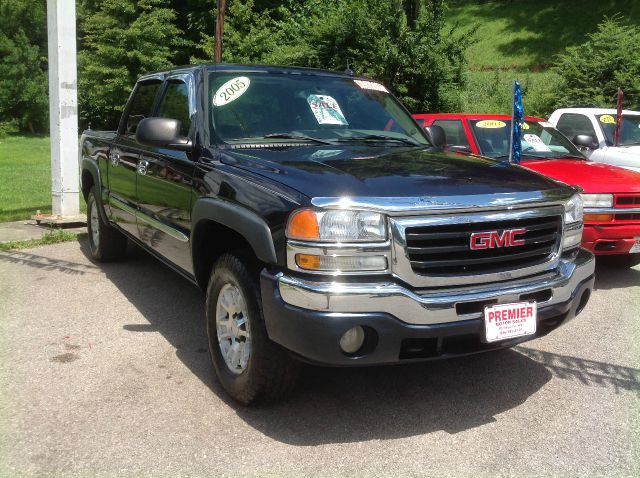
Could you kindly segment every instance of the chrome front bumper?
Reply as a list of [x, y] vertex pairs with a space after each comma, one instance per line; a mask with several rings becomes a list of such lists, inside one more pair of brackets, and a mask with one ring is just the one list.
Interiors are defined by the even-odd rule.
[[385, 313], [405, 323], [415, 325], [425, 325], [442, 324], [481, 318], [484, 306], [490, 303], [512, 303], [538, 297], [545, 299], [538, 302], [538, 310], [543, 310], [572, 300], [576, 287], [593, 276], [595, 265], [593, 255], [585, 250], [579, 249], [561, 257], [555, 269], [527, 278], [496, 283], [465, 287], [410, 290], [399, 283], [388, 281], [365, 283], [320, 281], [298, 278], [281, 273], [276, 275], [279, 293], [284, 303], [301, 309], [332, 313]]

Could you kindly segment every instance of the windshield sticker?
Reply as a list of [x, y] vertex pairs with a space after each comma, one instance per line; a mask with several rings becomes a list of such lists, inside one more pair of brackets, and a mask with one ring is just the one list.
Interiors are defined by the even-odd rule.
[[523, 130], [527, 130], [531, 127], [527, 124], [529, 123], [523, 122], [522, 124], [522, 128]]
[[237, 77], [230, 80], [221, 85], [215, 93], [213, 99], [213, 106], [223, 106], [237, 99], [246, 92], [250, 84], [250, 78], [243, 76], [241, 77]]
[[615, 124], [615, 120], [613, 116], [609, 115], [604, 115], [600, 116], [600, 122], [604, 124]]
[[354, 83], [360, 87], [360, 88], [368, 90], [380, 91], [382, 92], [389, 93], [385, 86], [379, 83], [365, 80], [354, 80]]
[[309, 157], [312, 159], [323, 159], [336, 156], [341, 154], [344, 150], [319, 150], [315, 152]]
[[483, 120], [476, 123], [476, 127], [483, 128], [492, 128], [490, 129], [501, 128], [506, 127], [506, 123], [502, 121], [496, 120]]
[[332, 97], [328, 95], [318, 95], [312, 94], [308, 96], [307, 101], [319, 125], [320, 124], [349, 125], [343, 114], [336, 100]]
[[541, 139], [538, 135], [532, 134], [524, 134], [523, 138], [535, 151], [540, 152], [551, 152], [551, 150]]
[[554, 127], [551, 123], [547, 122], [538, 122], [538, 124], [544, 128], [554, 128]]

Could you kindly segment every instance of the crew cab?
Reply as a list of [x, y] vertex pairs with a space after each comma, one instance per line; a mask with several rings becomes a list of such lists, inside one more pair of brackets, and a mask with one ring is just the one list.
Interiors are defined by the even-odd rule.
[[[589, 161], [571, 142], [549, 123], [542, 118], [526, 117], [523, 125], [521, 143], [521, 166], [582, 189], [585, 212], [582, 246], [601, 257], [602, 261], [614, 266], [632, 267], [640, 263], [640, 173], [609, 165]], [[447, 149], [464, 150], [498, 160], [506, 160], [509, 156], [511, 117], [505, 115], [453, 114], [422, 114], [413, 116], [424, 126], [441, 126], [445, 130]]]
[[409, 362], [450, 357], [504, 348], [544, 335], [573, 318], [585, 307], [594, 283], [594, 255], [579, 247], [583, 229], [582, 200], [578, 190], [518, 167], [470, 155], [439, 150], [383, 84], [364, 78], [310, 69], [218, 64], [186, 67], [142, 76], [133, 89], [116, 132], [84, 131], [81, 140], [82, 191], [87, 200], [89, 250], [96, 261], [113, 261], [125, 257], [127, 241], [133, 241], [206, 292], [206, 326], [210, 353], [219, 382], [232, 397], [244, 404], [280, 398], [293, 388], [302, 362], [334, 366], [353, 366]]
[[623, 110], [618, 145], [614, 145], [614, 131], [617, 118], [617, 110], [600, 108], [563, 108], [553, 112], [549, 119], [550, 123], [582, 149], [592, 161], [610, 164], [640, 172], [640, 111]]

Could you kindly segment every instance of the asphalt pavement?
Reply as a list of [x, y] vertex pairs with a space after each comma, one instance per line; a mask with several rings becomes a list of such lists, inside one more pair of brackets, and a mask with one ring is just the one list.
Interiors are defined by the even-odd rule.
[[86, 242], [80, 241], [0, 254], [0, 476], [272, 476], [276, 475], [353, 476], [640, 476], [640, 268], [625, 270], [597, 268], [597, 288], [583, 315], [550, 335], [510, 350], [454, 360], [402, 366], [355, 369], [307, 368], [296, 393], [285, 403], [246, 409], [228, 400], [213, 375], [204, 332], [204, 299], [199, 290], [140, 250], [132, 249], [126, 262], [98, 266], [89, 260]]

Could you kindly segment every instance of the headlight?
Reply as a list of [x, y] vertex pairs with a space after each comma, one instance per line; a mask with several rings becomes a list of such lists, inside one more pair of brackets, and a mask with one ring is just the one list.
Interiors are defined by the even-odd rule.
[[583, 202], [580, 194], [575, 194], [565, 205], [565, 229], [563, 239], [563, 250], [568, 250], [579, 246], [581, 242], [583, 230], [582, 219], [583, 221]]
[[611, 208], [613, 205], [613, 194], [583, 194], [582, 196], [583, 204], [585, 208]]
[[381, 214], [367, 211], [339, 210], [316, 211], [312, 209], [302, 209], [293, 213], [288, 222], [286, 234], [289, 239], [324, 242], [376, 242], [386, 240], [387, 236], [385, 217]]
[[569, 224], [577, 222], [582, 222], [583, 218], [583, 202], [581, 197], [579, 194], [575, 194], [565, 205], [565, 224]]

